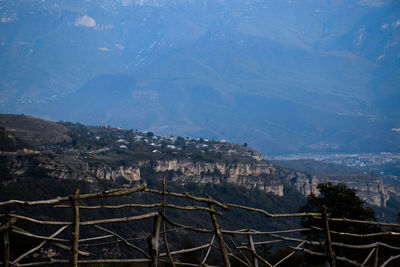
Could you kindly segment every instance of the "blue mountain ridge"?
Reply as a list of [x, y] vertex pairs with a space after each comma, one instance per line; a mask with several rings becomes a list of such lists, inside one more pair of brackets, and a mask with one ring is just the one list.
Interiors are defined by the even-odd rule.
[[49, 119], [79, 121], [89, 124], [104, 124], [153, 131], [158, 133], [224, 139], [237, 143], [245, 142], [264, 153], [275, 153], [317, 151], [375, 152], [380, 151], [400, 151], [400, 135], [391, 129], [400, 127], [400, 45], [400, 6], [397, 1], [381, 0], [339, 1], [209, 1], [203, 0], [147, 1], [111, 0], [89, 1], [14, 1], [0, 1], [0, 74], [0, 112], [29, 114]]

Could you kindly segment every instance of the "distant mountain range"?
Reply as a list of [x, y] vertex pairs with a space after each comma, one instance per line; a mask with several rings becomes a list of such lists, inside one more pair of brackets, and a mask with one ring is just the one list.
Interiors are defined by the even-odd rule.
[[92, 125], [110, 125], [176, 135], [230, 140], [235, 143], [246, 143], [266, 154], [314, 151], [355, 151], [359, 152], [400, 151], [400, 134], [392, 129], [400, 128], [400, 2], [388, 0], [331, 1], [289, 1], [273, 0], [267, 1], [147, 0], [105, 0], [91, 1], [69, 0], [24, 1], [2, 0], [0, 6], [0, 112], [30, 114], [53, 120], [78, 121]]

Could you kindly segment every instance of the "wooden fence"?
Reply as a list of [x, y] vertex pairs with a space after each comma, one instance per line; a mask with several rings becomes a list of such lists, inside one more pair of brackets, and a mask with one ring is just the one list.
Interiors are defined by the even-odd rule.
[[[0, 202], [0, 208], [15, 205], [35, 206], [44, 205], [72, 210], [73, 216], [73, 221], [51, 221], [10, 213], [1, 215], [0, 234], [3, 249], [1, 267], [17, 266], [70, 265], [75, 267], [79, 265], [100, 264], [143, 264], [153, 266], [168, 264], [172, 266], [212, 266], [207, 262], [211, 253], [219, 257], [222, 266], [231, 266], [233, 261], [243, 266], [279, 266], [297, 253], [310, 255], [317, 257], [323, 257], [330, 266], [340, 266], [344, 264], [356, 266], [388, 266], [400, 258], [400, 248], [383, 242], [360, 244], [362, 240], [369, 240], [374, 237], [389, 236], [397, 238], [400, 234], [394, 231], [400, 224], [354, 220], [343, 218], [329, 218], [327, 212], [314, 213], [272, 214], [264, 210], [233, 204], [219, 202], [210, 197], [206, 198], [193, 196], [187, 193], [177, 193], [166, 191], [164, 178], [162, 191], [148, 188], [143, 186], [135, 188], [124, 188], [89, 194], [80, 194], [78, 189], [74, 195], [47, 200], [33, 201], [10, 200], [5, 202]], [[223, 212], [228, 212], [232, 209], [246, 210], [250, 213], [260, 213], [270, 218], [312, 217], [321, 220], [323, 227], [316, 227], [265, 232], [251, 229], [231, 230], [222, 229], [218, 220]], [[135, 222], [152, 218], [153, 222], [151, 235], [147, 236], [147, 245], [134, 243], [141, 238], [132, 239], [106, 228], [108, 224]], [[128, 203], [116, 205], [83, 205], [83, 200], [123, 196], [131, 194], [139, 194], [143, 192], [159, 195], [163, 201], [150, 204]], [[180, 249], [172, 251], [168, 239], [168, 232], [183, 230], [207, 235], [211, 238], [204, 244], [199, 246]], [[80, 220], [82, 212], [89, 209], [112, 210], [130, 207], [152, 210], [140, 215], [85, 221]], [[208, 214], [211, 222], [212, 228], [185, 225], [175, 221], [167, 215], [167, 210], [199, 211]], [[121, 259], [109, 258], [101, 258], [89, 249], [101, 244], [110, 246], [117, 244], [123, 245], [132, 250], [132, 254], [141, 256]], [[362, 234], [339, 232], [329, 230], [332, 222], [375, 225], [392, 229], [374, 233]], [[10, 234], [24, 236], [41, 241], [38, 245], [22, 253], [11, 258], [10, 254]], [[286, 242], [291, 251], [274, 263], [260, 254], [260, 246]], [[50, 257], [46, 260], [33, 261], [31, 256], [45, 247], [53, 247], [66, 252], [63, 258]], [[33, 233], [20, 227], [19, 222], [34, 224], [49, 227], [59, 227], [56, 231], [47, 236]], [[365, 251], [365, 256], [361, 262], [334, 254], [336, 248]], [[308, 231], [322, 231], [325, 236], [324, 240], [306, 240], [299, 233]], [[196, 252], [201, 253], [201, 258], [197, 264], [179, 261], [181, 255]], [[332, 242], [331, 235], [338, 235], [361, 240], [357, 245], [344, 243]], [[90, 226], [103, 233], [102, 235], [87, 237], [83, 238], [81, 233]], [[172, 198], [181, 198], [190, 200], [192, 205], [177, 205], [166, 201]], [[385, 249], [386, 258], [377, 257], [379, 249]], [[59, 238], [60, 234], [66, 231], [71, 233], [66, 238]]]

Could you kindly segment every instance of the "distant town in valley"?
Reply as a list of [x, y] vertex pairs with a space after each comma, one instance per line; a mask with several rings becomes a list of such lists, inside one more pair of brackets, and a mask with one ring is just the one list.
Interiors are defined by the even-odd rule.
[[313, 160], [326, 163], [338, 164], [352, 168], [359, 171], [372, 172], [389, 179], [400, 182], [400, 153], [384, 152], [378, 153], [298, 153], [282, 155], [266, 155], [263, 157], [267, 160]]

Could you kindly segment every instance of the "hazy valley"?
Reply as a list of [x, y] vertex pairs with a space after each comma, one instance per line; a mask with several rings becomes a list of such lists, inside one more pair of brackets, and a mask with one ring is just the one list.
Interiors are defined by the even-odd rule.
[[109, 124], [115, 127], [136, 128], [165, 135], [197, 136], [210, 139], [226, 139], [240, 144], [245, 142], [265, 154], [309, 152], [399, 152], [400, 134], [394, 130], [399, 128], [399, 51], [400, 26], [399, 5], [397, 1], [375, 0], [348, 2], [326, 1], [210, 1], [203, 0], [183, 1], [52, 1], [8, 1], [0, 1], [0, 38], [1, 72], [0, 111], [4, 113], [23, 113], [53, 120], [75, 121], [95, 125]]

